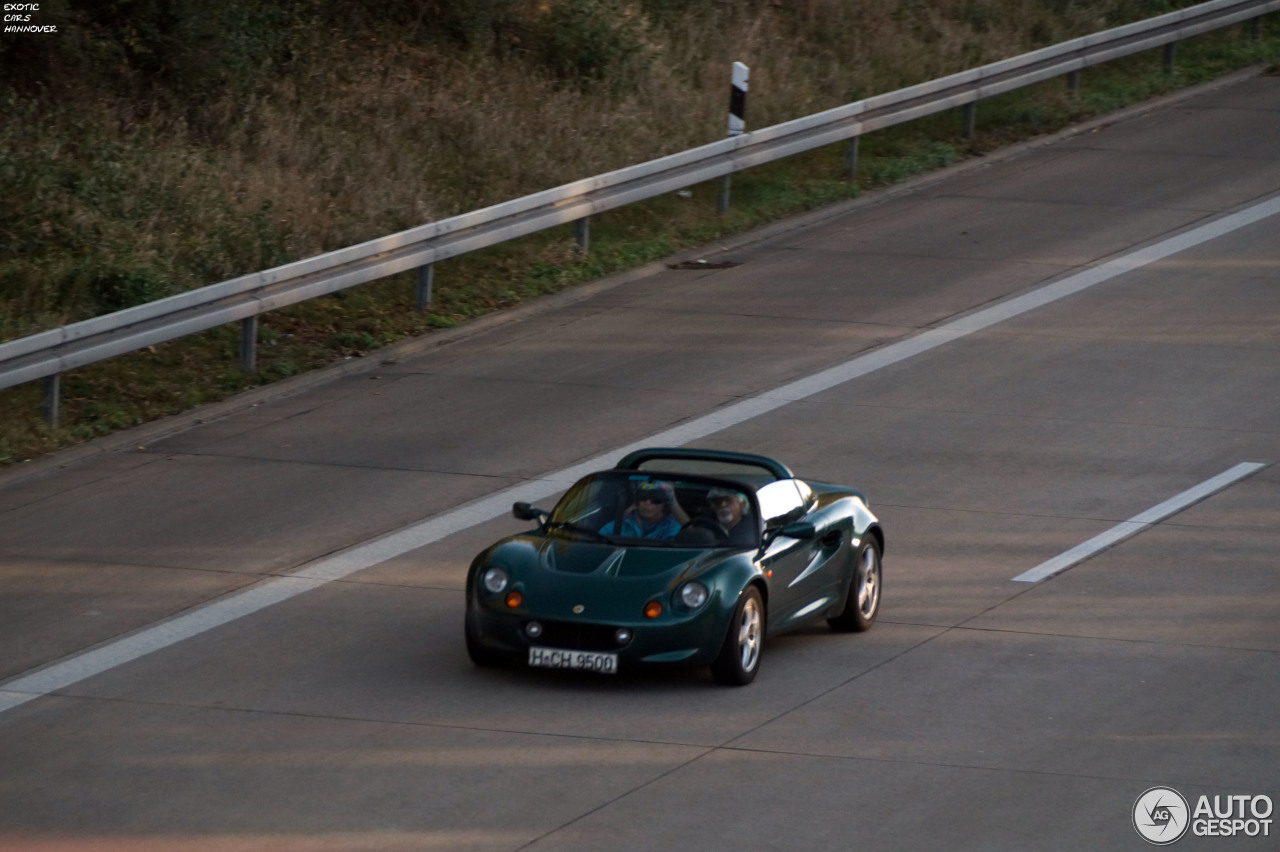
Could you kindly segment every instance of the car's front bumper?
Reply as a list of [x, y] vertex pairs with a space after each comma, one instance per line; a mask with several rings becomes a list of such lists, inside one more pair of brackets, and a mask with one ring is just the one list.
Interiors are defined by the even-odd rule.
[[[527, 660], [529, 647], [555, 648], [566, 650], [617, 654], [620, 661], [631, 664], [673, 664], [708, 665], [718, 654], [727, 628], [728, 616], [709, 605], [693, 613], [665, 613], [656, 620], [606, 622], [541, 618], [534, 612], [502, 611], [473, 602], [467, 607], [474, 637], [487, 649]], [[542, 627], [542, 633], [535, 638], [528, 636], [527, 625], [536, 620]], [[616, 641], [616, 633], [621, 627], [630, 632], [630, 639], [624, 643]]]

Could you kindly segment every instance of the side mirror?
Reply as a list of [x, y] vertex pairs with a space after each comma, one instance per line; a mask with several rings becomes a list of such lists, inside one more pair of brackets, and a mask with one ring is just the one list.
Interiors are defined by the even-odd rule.
[[785, 526], [781, 529], [780, 534], [794, 539], [805, 540], [810, 540], [817, 537], [817, 532], [813, 523], [806, 521], [795, 521]]
[[526, 521], [535, 521], [541, 524], [550, 514], [544, 510], [539, 509], [524, 501], [518, 501], [513, 504], [512, 513], [516, 519]]

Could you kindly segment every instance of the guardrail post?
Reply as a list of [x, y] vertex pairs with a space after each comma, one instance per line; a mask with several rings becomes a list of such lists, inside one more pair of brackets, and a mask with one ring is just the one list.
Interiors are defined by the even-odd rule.
[[964, 138], [971, 139], [975, 136], [976, 128], [976, 102], [971, 102], [966, 104], [962, 107], [963, 129]]
[[415, 290], [415, 309], [417, 313], [423, 313], [427, 310], [432, 298], [433, 272], [433, 264], [426, 264], [418, 268]]
[[256, 368], [256, 342], [258, 323], [258, 317], [255, 315], [241, 320], [241, 334], [240, 357], [242, 370], [246, 372], [254, 372]]
[[1248, 30], [1251, 41], [1257, 41], [1261, 40], [1261, 30], [1262, 16], [1260, 15], [1250, 19], [1248, 23]]
[[856, 175], [859, 151], [859, 144], [860, 136], [854, 136], [849, 142], [845, 152], [845, 161], [847, 169], [848, 177], [851, 181]]
[[722, 179], [721, 185], [717, 200], [717, 212], [721, 215], [726, 214], [729, 207], [731, 184], [731, 175], [725, 175]]
[[45, 378], [42, 406], [43, 419], [50, 428], [58, 428], [59, 422], [60, 394], [60, 374], [56, 373]]
[[590, 220], [588, 216], [575, 221], [574, 225], [576, 246], [579, 254], [587, 254], [589, 243], [589, 232]]
[[1080, 70], [1068, 72], [1067, 77], [1067, 83], [1068, 93], [1071, 98], [1078, 98], [1080, 85]]
[[1163, 70], [1165, 74], [1171, 75], [1175, 72], [1176, 62], [1176, 42], [1170, 42], [1164, 46]]
[[[749, 68], [745, 64], [735, 61], [732, 67], [730, 102], [728, 122], [728, 136], [732, 137], [745, 133], [745, 106], [749, 75]], [[718, 212], [722, 215], [727, 212], [730, 198], [731, 175], [725, 175], [722, 180], [721, 188], [718, 200]]]

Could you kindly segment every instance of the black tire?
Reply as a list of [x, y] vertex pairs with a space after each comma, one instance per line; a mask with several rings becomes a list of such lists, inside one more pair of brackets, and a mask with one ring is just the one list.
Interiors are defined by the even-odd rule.
[[476, 666], [488, 668], [507, 666], [511, 661], [510, 656], [488, 648], [481, 644], [476, 627], [469, 612], [465, 619], [465, 635], [467, 651], [472, 661]]
[[854, 559], [853, 573], [844, 611], [840, 615], [828, 620], [829, 625], [836, 630], [846, 632], [861, 632], [870, 629], [874, 624], [880, 607], [883, 576], [879, 546], [873, 537], [867, 536], [862, 543]]
[[715, 682], [726, 685], [741, 686], [751, 683], [758, 673], [765, 635], [765, 611], [760, 591], [754, 586], [749, 586], [740, 595], [718, 656], [711, 665], [711, 671]]

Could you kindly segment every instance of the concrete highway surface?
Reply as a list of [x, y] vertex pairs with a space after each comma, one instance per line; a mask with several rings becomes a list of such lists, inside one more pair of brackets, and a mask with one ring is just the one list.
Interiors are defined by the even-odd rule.
[[[1186, 832], [1173, 849], [1280, 850], [1280, 772], [1280, 75], [1242, 76], [704, 250], [709, 269], [659, 267], [590, 286], [419, 344], [379, 353], [349, 369], [260, 392], [254, 405], [231, 404], [0, 475], [0, 850], [923, 850], [1139, 850], [1151, 846], [1138, 831]], [[816, 629], [768, 641], [759, 678], [747, 688], [717, 687], [705, 670], [625, 671], [618, 676], [473, 668], [462, 643], [463, 579], [472, 556], [498, 537], [528, 527], [504, 511], [522, 495], [544, 506], [582, 469], [611, 464], [626, 447], [675, 443], [771, 454], [803, 476], [862, 489], [887, 531], [883, 610], [873, 631], [852, 635]], [[1166, 825], [1134, 803], [1154, 786], [1181, 794]], [[1200, 812], [1201, 798], [1245, 813], [1236, 822]]]

